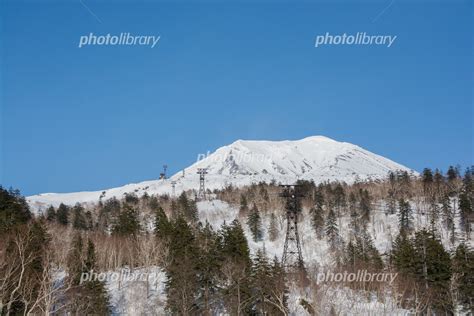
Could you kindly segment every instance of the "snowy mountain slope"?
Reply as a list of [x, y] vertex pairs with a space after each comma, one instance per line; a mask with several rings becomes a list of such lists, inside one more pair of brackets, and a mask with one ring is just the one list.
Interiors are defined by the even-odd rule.
[[108, 199], [112, 197], [122, 198], [125, 193], [135, 193], [140, 196], [146, 192], [150, 194], [172, 194], [171, 180], [176, 182], [176, 195], [185, 190], [198, 189], [199, 181], [198, 168], [207, 168], [206, 187], [210, 189], [222, 188], [229, 184], [240, 186], [262, 181], [269, 182], [293, 183], [299, 179], [313, 180], [317, 183], [325, 181], [344, 181], [349, 183], [359, 180], [380, 179], [385, 177], [389, 171], [404, 170], [412, 172], [410, 169], [383, 157], [370, 152], [358, 146], [349, 143], [339, 142], [323, 136], [314, 136], [293, 141], [250, 141], [238, 140], [231, 144], [220, 148], [210, 155], [203, 155], [202, 159], [166, 180], [152, 180], [96, 192], [56, 193], [47, 193], [26, 197], [32, 209], [41, 209], [50, 205], [57, 206], [62, 203], [71, 205], [77, 203], [95, 203], [102, 199]]

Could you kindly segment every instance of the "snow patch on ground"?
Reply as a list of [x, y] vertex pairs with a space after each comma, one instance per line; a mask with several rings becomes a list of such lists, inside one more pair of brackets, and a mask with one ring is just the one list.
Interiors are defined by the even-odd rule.
[[112, 275], [120, 274], [122, 270], [110, 271], [107, 272], [107, 278], [106, 287], [110, 297], [110, 301], [112, 308], [112, 315], [165, 315], [166, 297], [165, 288], [166, 274], [160, 267], [153, 267], [135, 269], [133, 273], [140, 274], [147, 274], [150, 276], [149, 281], [133, 280], [127, 280], [123, 281], [113, 279]]

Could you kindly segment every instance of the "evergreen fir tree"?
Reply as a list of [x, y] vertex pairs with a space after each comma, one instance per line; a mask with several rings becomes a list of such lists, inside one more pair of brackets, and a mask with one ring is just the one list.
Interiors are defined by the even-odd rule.
[[[94, 279], [92, 280], [88, 281], [83, 284], [84, 290], [84, 297], [86, 301], [86, 309], [81, 310], [81, 313], [89, 315], [89, 314], [108, 315], [110, 312], [110, 306], [108, 294], [106, 290], [104, 282]], [[85, 271], [92, 271], [96, 269], [96, 260], [95, 247], [92, 241], [89, 238], [87, 247], [85, 263], [84, 262]]]
[[366, 190], [362, 190], [362, 188], [359, 192], [360, 197], [360, 201], [359, 206], [361, 212], [361, 216], [365, 223], [369, 222], [370, 218], [371, 208], [372, 208], [371, 203], [371, 199], [368, 191]]
[[344, 189], [340, 183], [338, 183], [335, 188], [333, 193], [334, 195], [334, 206], [336, 207], [338, 214], [339, 216], [341, 211], [346, 205], [346, 200], [345, 193]]
[[339, 231], [338, 226], [336, 221], [336, 217], [334, 211], [330, 208], [326, 221], [326, 235], [330, 244], [333, 249], [339, 244]]
[[412, 243], [407, 234], [406, 230], [401, 230], [394, 243], [392, 248], [391, 257], [392, 262], [396, 268], [402, 275], [407, 276], [414, 276], [416, 268], [415, 265], [415, 250]]
[[155, 213], [154, 228], [154, 232], [156, 237], [163, 241], [167, 240], [170, 236], [172, 229], [172, 225], [169, 221], [164, 211], [161, 207], [158, 207]]
[[314, 193], [315, 205], [310, 209], [311, 223], [314, 230], [318, 239], [321, 239], [324, 233], [324, 216], [323, 218], [324, 211], [323, 207], [324, 201], [324, 197], [320, 189], [316, 189]]
[[61, 203], [58, 208], [57, 210], [56, 217], [59, 224], [64, 225], [68, 225], [69, 223], [69, 207], [62, 203]]
[[47, 209], [46, 214], [46, 219], [51, 222], [57, 221], [56, 220], [56, 211], [54, 207], [52, 206], [51, 206]]
[[73, 220], [72, 225], [73, 223], [73, 228], [82, 230], [86, 230], [87, 228], [86, 219], [85, 221], [84, 213], [84, 209], [80, 204], [76, 204], [73, 209]]
[[456, 180], [459, 176], [459, 172], [458, 171], [455, 167], [451, 166], [449, 166], [447, 173], [447, 178], [448, 182], [452, 182]]
[[239, 215], [241, 217], [247, 216], [249, 209], [248, 210], [248, 205], [247, 198], [244, 196], [246, 195], [241, 194], [240, 196], [240, 200]]
[[287, 280], [286, 273], [284, 268], [276, 257], [275, 257], [273, 261], [273, 265], [271, 267], [271, 279], [272, 287], [271, 296], [274, 304], [269, 305], [269, 315], [288, 315], [288, 300], [289, 290], [287, 284]]
[[218, 300], [219, 288], [219, 282], [221, 275], [220, 271], [222, 263], [222, 255], [220, 252], [220, 240], [219, 236], [212, 228], [208, 222], [206, 222], [205, 226], [199, 231], [198, 236], [199, 255], [198, 262], [198, 282], [199, 286], [198, 295], [198, 304], [204, 315], [212, 315], [214, 311], [218, 310], [219, 306]]
[[381, 258], [380, 254], [377, 249], [374, 245], [371, 237], [366, 231], [356, 238], [356, 246], [355, 248], [358, 259], [365, 264], [373, 268], [378, 269], [383, 268], [383, 262]]
[[470, 249], [462, 242], [456, 249], [452, 262], [452, 268], [455, 281], [455, 286], [458, 293], [458, 303], [462, 305], [464, 312], [474, 314], [474, 251]]
[[257, 315], [267, 315], [269, 311], [267, 310], [270, 308], [269, 303], [271, 296], [272, 285], [271, 282], [271, 271], [270, 265], [266, 256], [265, 252], [259, 249], [256, 253], [252, 263], [251, 278], [252, 287], [254, 300], [251, 302], [250, 306], [251, 310], [255, 311]]
[[350, 268], [355, 269], [357, 264], [358, 264], [358, 256], [356, 248], [352, 240], [350, 240], [346, 248], [345, 257], [344, 261], [345, 265], [349, 266]]
[[10, 231], [13, 227], [27, 223], [31, 218], [32, 216], [27, 203], [18, 190], [6, 190], [0, 185], [0, 234]]
[[269, 239], [270, 241], [274, 241], [277, 239], [279, 232], [278, 228], [277, 219], [274, 213], [271, 213], [270, 218], [270, 222], [268, 230], [269, 235]]
[[440, 241], [436, 238], [434, 234], [425, 230], [422, 230], [415, 233], [414, 245], [415, 251], [415, 278], [424, 283], [428, 292], [427, 296], [431, 298], [428, 307], [436, 313], [452, 313], [453, 306], [449, 293], [449, 286], [451, 275], [451, 262], [449, 254], [445, 250]]
[[198, 221], [198, 213], [196, 204], [194, 200], [192, 200], [188, 199], [186, 193], [185, 194], [184, 190], [178, 198], [178, 202], [177, 202], [180, 213], [188, 222], [195, 223]]
[[459, 196], [459, 208], [460, 220], [460, 224], [463, 229], [467, 234], [469, 237], [470, 230], [469, 219], [474, 217], [473, 205], [471, 201], [472, 191], [470, 193], [466, 187], [465, 187], [462, 192]]
[[135, 236], [140, 232], [141, 228], [138, 213], [134, 208], [129, 205], [125, 205], [118, 216], [117, 220], [112, 229], [112, 233], [116, 235], [125, 236]]
[[94, 224], [91, 211], [89, 210], [85, 212], [85, 216], [86, 230], [90, 230], [94, 229]]
[[253, 240], [256, 242], [262, 240], [263, 235], [261, 218], [257, 206], [254, 204], [247, 218], [247, 224], [252, 234]]
[[430, 188], [431, 190], [431, 186], [433, 183], [433, 175], [432, 170], [428, 168], [424, 168], [424, 169], [422, 172], [422, 181], [425, 194], [429, 193]]
[[225, 306], [228, 313], [232, 315], [240, 315], [246, 312], [250, 313], [249, 307], [246, 303], [250, 302], [251, 294], [252, 296], [249, 276], [251, 268], [250, 252], [244, 232], [238, 220], [234, 220], [230, 225], [223, 225], [220, 232], [222, 237], [221, 252], [224, 261], [222, 271], [224, 277], [222, 289], [222, 293]]
[[[35, 314], [39, 312], [38, 310], [33, 311], [30, 302], [40, 298], [40, 292], [42, 284], [42, 277], [44, 272], [45, 254], [50, 242], [50, 237], [47, 232], [43, 222], [40, 220], [35, 220], [25, 225], [21, 225], [17, 224], [11, 228], [10, 235], [6, 241], [6, 254], [3, 258], [0, 268], [0, 272], [2, 285], [0, 310], [3, 314], [10, 315], [26, 315]], [[13, 273], [4, 273], [4, 269], [13, 268]]]
[[74, 286], [78, 286], [80, 283], [81, 274], [83, 271], [83, 241], [82, 237], [80, 233], [76, 233], [73, 237], [70, 250], [67, 257], [67, 264], [68, 276], [70, 283]]
[[405, 230], [403, 231], [407, 231], [411, 230], [412, 226], [412, 212], [411, 208], [410, 203], [402, 198], [402, 199], [399, 200], [399, 219], [400, 231]]
[[167, 298], [167, 308], [170, 313], [182, 315], [199, 314], [196, 294], [199, 292], [198, 267], [198, 250], [195, 237], [190, 227], [182, 216], [179, 216], [173, 224], [173, 229], [171, 235], [170, 244], [174, 246], [169, 248], [171, 261], [166, 270], [167, 278], [166, 284]]

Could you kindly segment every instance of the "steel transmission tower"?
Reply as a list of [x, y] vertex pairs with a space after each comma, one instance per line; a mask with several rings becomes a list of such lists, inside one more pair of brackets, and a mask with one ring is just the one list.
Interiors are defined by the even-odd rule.
[[205, 199], [206, 192], [205, 191], [205, 174], [207, 174], [207, 168], [198, 168], [197, 174], [201, 175], [200, 176], [200, 184], [198, 194], [198, 198], [201, 199]]
[[172, 189], [172, 197], [175, 197], [175, 191], [176, 181], [171, 181]]
[[299, 185], [279, 185], [284, 188], [280, 196], [286, 198], [286, 203], [285, 210], [286, 208], [287, 228], [282, 260], [282, 265], [289, 270], [299, 270], [304, 269], [304, 265], [301, 248], [298, 230], [298, 217], [301, 212], [300, 198], [304, 196], [298, 190]]

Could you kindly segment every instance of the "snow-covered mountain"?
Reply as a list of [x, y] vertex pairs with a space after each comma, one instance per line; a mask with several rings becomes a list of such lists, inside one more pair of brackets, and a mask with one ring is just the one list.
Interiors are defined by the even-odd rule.
[[199, 176], [197, 172], [199, 168], [207, 168], [206, 183], [206, 188], [213, 189], [225, 187], [229, 184], [240, 186], [262, 181], [267, 182], [275, 181], [286, 184], [291, 184], [300, 179], [313, 180], [317, 183], [325, 181], [344, 181], [349, 183], [360, 180], [380, 179], [386, 177], [389, 171], [404, 170], [416, 173], [404, 166], [352, 144], [344, 142], [339, 142], [323, 136], [312, 136], [300, 140], [290, 141], [250, 141], [238, 140], [231, 144], [220, 148], [210, 155], [203, 154], [200, 160], [189, 167], [177, 173], [168, 179], [153, 180], [100, 191], [69, 193], [47, 193], [26, 197], [29, 204], [35, 209], [45, 208], [50, 205], [57, 206], [62, 203], [71, 205], [77, 203], [93, 203], [113, 197], [121, 198], [126, 193], [135, 193], [140, 196], [145, 193], [154, 194], [172, 193], [171, 181], [175, 181], [175, 191], [178, 195], [182, 190], [199, 189]]

